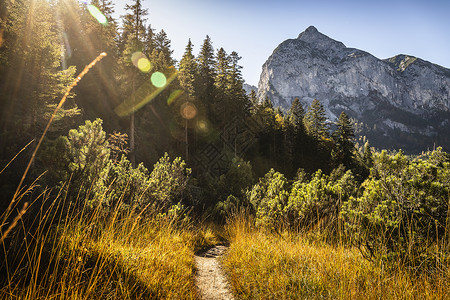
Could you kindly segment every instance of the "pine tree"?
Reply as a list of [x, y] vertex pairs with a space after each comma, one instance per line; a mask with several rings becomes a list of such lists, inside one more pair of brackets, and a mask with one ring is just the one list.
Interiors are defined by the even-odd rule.
[[349, 167], [351, 166], [354, 154], [355, 147], [354, 142], [354, 130], [350, 120], [346, 114], [343, 111], [340, 115], [336, 125], [337, 125], [337, 129], [335, 131], [332, 136], [335, 143], [335, 152], [338, 159], [340, 163], [344, 164], [344, 166]]
[[215, 88], [214, 84], [215, 72], [214, 66], [215, 66], [214, 50], [209, 36], [206, 36], [199, 54], [197, 58], [198, 66], [196, 89], [196, 93], [201, 104], [206, 109], [206, 113], [209, 117], [212, 111], [212, 106], [215, 94]]
[[[122, 54], [121, 60], [123, 69], [122, 76], [122, 83], [125, 88], [122, 90], [127, 91], [126, 94], [134, 96], [137, 88], [141, 81], [143, 81], [143, 74], [136, 68], [132, 64], [131, 58], [133, 53], [144, 50], [144, 46], [146, 30], [144, 23], [147, 19], [143, 18], [148, 14], [148, 10], [142, 8], [141, 0], [135, 0], [133, 5], [126, 5], [125, 10], [129, 12], [123, 17], [123, 27], [122, 38], [125, 42], [125, 48]], [[135, 162], [135, 114], [133, 109], [130, 118], [130, 126], [129, 130], [130, 144], [130, 160], [134, 166]], [[126, 88], [131, 86], [131, 88]]]
[[175, 62], [172, 57], [173, 52], [174, 51], [170, 49], [171, 47], [171, 42], [168, 38], [167, 33], [163, 30], [162, 30], [158, 33], [157, 33], [154, 39], [155, 48], [158, 52], [164, 56], [164, 61], [166, 61], [168, 65], [169, 66], [173, 65]]
[[244, 81], [243, 79], [241, 69], [243, 68], [239, 64], [240, 57], [237, 52], [233, 51], [229, 56], [230, 67], [229, 74], [229, 92], [228, 92], [233, 103], [234, 113], [243, 117], [248, 113], [249, 113], [252, 105], [250, 101], [243, 88]]
[[366, 167], [369, 168], [373, 167], [373, 155], [372, 150], [370, 146], [368, 141], [367, 141], [364, 146], [363, 153], [363, 162]]
[[228, 85], [229, 74], [230, 64], [228, 56], [224, 49], [220, 48], [217, 53], [215, 63], [214, 85], [215, 85], [217, 93], [219, 96], [219, 98], [225, 98], [227, 93]]
[[296, 127], [303, 127], [303, 120], [305, 113], [304, 109], [301, 103], [300, 102], [299, 98], [295, 98], [292, 103], [288, 113], [289, 119], [290, 122]]
[[273, 104], [269, 97], [266, 95], [262, 103], [262, 108], [264, 109], [268, 108], [273, 109]]
[[134, 2], [132, 5], [126, 4], [125, 9], [128, 13], [122, 17], [123, 21], [123, 26], [122, 31], [123, 41], [127, 42], [131, 39], [135, 39], [143, 43], [145, 39], [146, 29], [144, 24], [147, 19], [145, 18], [148, 14], [148, 9], [143, 9], [141, 0], [134, 0]]
[[316, 140], [319, 141], [323, 138], [329, 138], [329, 126], [327, 123], [327, 119], [324, 107], [317, 99], [314, 99], [309, 108], [303, 119], [306, 131], [311, 136]]
[[188, 43], [185, 49], [183, 56], [180, 61], [179, 68], [178, 79], [182, 88], [187, 92], [190, 98], [194, 98], [195, 94], [195, 79], [197, 67], [196, 61], [194, 56], [192, 52], [193, 50], [193, 46], [191, 40], [189, 39]]
[[215, 92], [213, 104], [212, 109], [212, 118], [216, 123], [217, 126], [220, 127], [224, 125], [232, 116], [233, 106], [231, 99], [230, 90], [230, 79], [229, 75], [230, 65], [229, 57], [223, 48], [220, 48], [217, 53], [215, 61], [215, 73], [214, 80]]
[[256, 93], [254, 89], [252, 89], [249, 96], [249, 100], [252, 105], [252, 109], [254, 110], [258, 104], [257, 94]]
[[148, 25], [146, 32], [144, 43], [144, 52], [149, 58], [152, 54], [152, 53], [156, 46], [155, 43], [155, 35], [154, 31], [151, 27], [151, 25]]
[[[6, 132], [6, 126], [11, 125], [20, 132], [20, 136], [26, 139], [35, 137], [46, 123], [44, 116], [55, 108], [57, 102], [64, 93], [66, 87], [73, 79], [75, 67], [68, 67], [65, 71], [60, 68], [62, 52], [60, 40], [61, 33], [54, 18], [53, 7], [46, 1], [37, 1], [33, 4], [27, 0], [13, 2], [9, 8], [8, 24], [3, 35], [7, 38], [1, 49], [1, 56], [3, 60], [0, 64], [5, 81], [1, 81], [1, 125]], [[66, 107], [76, 105], [69, 101]]]

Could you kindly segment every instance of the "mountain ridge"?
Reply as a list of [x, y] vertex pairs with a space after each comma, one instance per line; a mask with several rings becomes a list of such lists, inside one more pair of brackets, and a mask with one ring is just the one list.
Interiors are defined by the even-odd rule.
[[[305, 107], [317, 98], [324, 106], [331, 121], [335, 121], [342, 110], [359, 122], [364, 123], [364, 129], [359, 133], [371, 136], [377, 147], [401, 148], [416, 152], [423, 150], [436, 144], [442, 144], [447, 150], [450, 145], [450, 140], [441, 134], [450, 135], [450, 70], [443, 67], [410, 55], [401, 54], [385, 59], [380, 59], [366, 51], [346, 47], [342, 42], [336, 41], [320, 32], [311, 25], [295, 39], [289, 39], [281, 43], [264, 64], [258, 86], [258, 97], [261, 102], [267, 95], [275, 105], [288, 109], [294, 98], [298, 98]], [[416, 135], [425, 137], [426, 142], [406, 142], [411, 139], [408, 135]], [[390, 142], [383, 143], [381, 137]], [[395, 142], [399, 135], [404, 137]]]

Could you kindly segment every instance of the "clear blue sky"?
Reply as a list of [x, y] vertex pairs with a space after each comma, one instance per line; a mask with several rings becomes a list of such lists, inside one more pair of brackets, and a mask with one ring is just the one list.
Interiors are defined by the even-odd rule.
[[[386, 0], [371, 1], [365, 0], [312, 0], [308, 1], [280, 0], [265, 1], [247, 0], [143, 0], [143, 6], [149, 9], [148, 23], [157, 31], [164, 29], [171, 40], [175, 59], [179, 60], [190, 37], [193, 43], [196, 55], [206, 35], [210, 36], [216, 50], [222, 47], [229, 53], [236, 51], [242, 56], [243, 76], [247, 83], [257, 86], [262, 65], [276, 47], [286, 39], [295, 38], [311, 24], [321, 32], [336, 40], [343, 42], [347, 46], [367, 51], [379, 58], [387, 58], [399, 54], [409, 54], [432, 62], [450, 68], [450, 0], [414, 0], [410, 1]], [[131, 3], [132, 0], [114, 1], [115, 5], [116, 15], [123, 15], [125, 3]]]

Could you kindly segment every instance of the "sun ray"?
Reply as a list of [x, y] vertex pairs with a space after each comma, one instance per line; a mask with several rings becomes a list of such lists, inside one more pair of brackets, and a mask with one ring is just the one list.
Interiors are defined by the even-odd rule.
[[165, 89], [171, 82], [177, 78], [177, 72], [175, 72], [170, 76], [168, 77], [164, 86], [156, 86], [156, 90], [150, 79], [145, 83], [132, 95], [124, 102], [117, 107], [115, 111], [118, 115], [122, 117], [127, 115], [143, 107], [143, 106], [151, 101]]

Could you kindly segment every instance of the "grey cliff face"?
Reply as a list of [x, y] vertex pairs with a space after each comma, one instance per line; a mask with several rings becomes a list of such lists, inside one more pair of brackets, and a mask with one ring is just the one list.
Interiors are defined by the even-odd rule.
[[258, 90], [259, 89], [255, 86], [244, 83], [243, 86], [243, 88], [247, 95], [250, 95], [251, 91], [254, 90], [256, 94]]
[[[286, 40], [278, 46], [264, 64], [258, 87], [258, 98], [262, 101], [267, 95], [275, 105], [288, 109], [297, 96], [306, 108], [314, 99], [318, 99], [325, 107], [331, 121], [335, 121], [338, 115], [343, 111], [363, 124], [361, 134], [367, 135], [372, 144], [379, 147], [392, 147], [420, 151], [437, 143], [448, 149], [450, 145], [450, 138], [442, 135], [446, 133], [450, 137], [450, 70], [411, 56], [399, 55], [389, 59], [381, 60], [366, 52], [356, 49], [348, 48], [342, 43], [327, 37], [311, 26], [295, 39]], [[418, 143], [412, 142], [408, 135], [427, 137]], [[400, 136], [409, 141], [405, 144]]]

